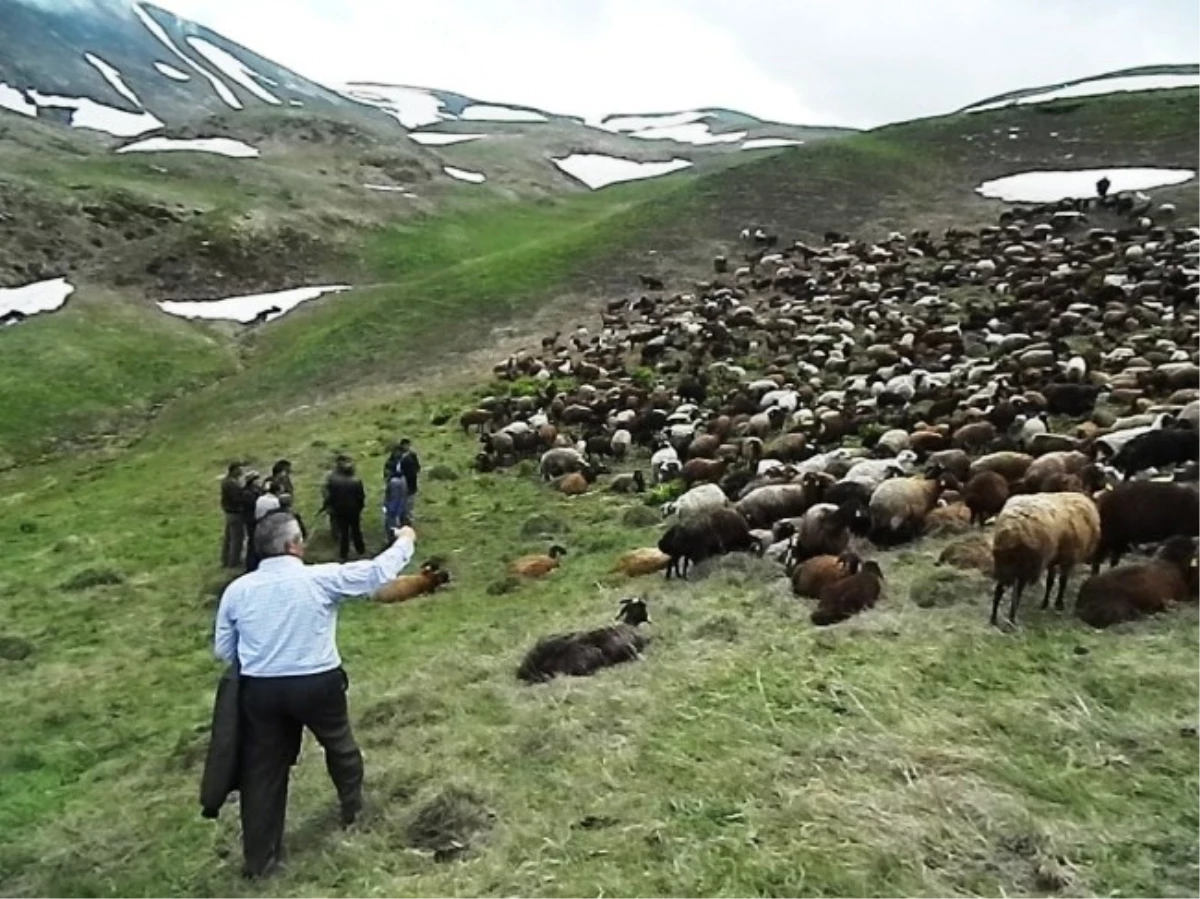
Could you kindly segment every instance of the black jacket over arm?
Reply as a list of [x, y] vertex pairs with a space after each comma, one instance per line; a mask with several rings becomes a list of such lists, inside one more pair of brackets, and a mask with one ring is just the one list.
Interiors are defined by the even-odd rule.
[[218, 684], [214, 702], [209, 746], [200, 789], [201, 814], [206, 818], [217, 818], [220, 809], [230, 794], [239, 789], [240, 710], [239, 693], [240, 669], [236, 661], [223, 674]]

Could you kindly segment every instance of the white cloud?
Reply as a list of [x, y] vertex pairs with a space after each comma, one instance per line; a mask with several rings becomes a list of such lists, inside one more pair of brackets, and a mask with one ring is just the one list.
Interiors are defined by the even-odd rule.
[[585, 4], [552, 0], [443, 0], [437, 4], [378, 0], [293, 0], [284, 14], [274, 0], [163, 0], [164, 5], [323, 83], [370, 80], [435, 87], [494, 102], [520, 104], [592, 118], [608, 113], [670, 111], [723, 106], [791, 122], [869, 125], [944, 112], [1015, 88], [1065, 80], [1136, 65], [1195, 61], [1200, 14], [1194, 0], [1091, 0], [983, 0], [967, 4], [956, 0], [850, 0], [844, 3], [798, 3], [786, 0], [594, 0]]

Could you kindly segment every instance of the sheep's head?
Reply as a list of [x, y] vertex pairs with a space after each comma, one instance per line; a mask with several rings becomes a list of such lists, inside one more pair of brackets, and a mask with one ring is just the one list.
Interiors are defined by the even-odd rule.
[[841, 554], [838, 558], [838, 563], [847, 575], [853, 575], [858, 572], [862, 563], [861, 559], [855, 552], [848, 551]]
[[566, 548], [558, 544], [554, 544], [549, 549], [548, 555], [553, 559], [557, 559], [567, 554]]
[[637, 597], [621, 599], [616, 619], [632, 626], [636, 626], [643, 623], [652, 623], [647, 604], [644, 599]]

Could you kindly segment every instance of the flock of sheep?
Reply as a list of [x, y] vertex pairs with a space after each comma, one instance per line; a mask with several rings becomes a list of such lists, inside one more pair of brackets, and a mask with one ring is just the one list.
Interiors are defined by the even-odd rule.
[[[938, 532], [962, 535], [942, 552], [941, 563], [980, 569], [994, 577], [993, 624], [1006, 591], [1013, 591], [1008, 621], [1015, 622], [1022, 593], [1045, 576], [1045, 607], [1056, 585], [1059, 610], [1075, 567], [1092, 564], [1092, 576], [1079, 590], [1075, 613], [1094, 627], [1134, 619], [1195, 597], [1200, 377], [1197, 350], [1200, 230], [1153, 221], [1146, 205], [1109, 199], [1008, 209], [994, 227], [900, 234], [872, 243], [829, 232], [820, 245], [784, 241], [757, 228], [742, 231], [738, 252], [714, 259], [712, 278], [672, 293], [659, 278], [642, 277], [643, 296], [609, 302], [598, 325], [547, 337], [540, 348], [499, 362], [493, 374], [511, 384], [460, 416], [461, 429], [479, 432], [478, 470], [493, 471], [536, 457], [541, 478], [570, 496], [597, 490], [648, 494], [669, 520], [658, 544], [618, 558], [615, 569], [634, 577], [658, 571], [686, 578], [689, 564], [730, 552], [756, 552], [785, 566], [797, 595], [816, 597], [812, 622], [830, 625], [873, 606], [881, 594], [884, 570], [859, 555]], [[632, 619], [597, 632], [555, 636], [537, 646], [521, 669], [524, 679], [587, 671], [635, 656], [641, 644], [628, 635], [644, 617], [644, 603]], [[513, 564], [517, 576], [540, 576], [558, 567], [561, 546]], [[1159, 546], [1156, 556], [1097, 573], [1134, 547]], [[1169, 223], [1174, 209], [1162, 206], [1152, 214]]]

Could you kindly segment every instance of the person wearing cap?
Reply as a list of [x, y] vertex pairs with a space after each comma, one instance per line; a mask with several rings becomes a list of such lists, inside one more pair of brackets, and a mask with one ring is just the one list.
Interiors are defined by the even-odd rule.
[[365, 489], [361, 479], [357, 477], [353, 460], [345, 454], [340, 454], [335, 461], [335, 468], [328, 476], [324, 486], [324, 501], [322, 509], [328, 512], [333, 536], [339, 547], [339, 560], [344, 563], [348, 560], [351, 543], [359, 556], [365, 555], [365, 544], [361, 526], [361, 516], [365, 506]]
[[220, 486], [220, 500], [224, 518], [224, 530], [222, 542], [221, 561], [223, 567], [239, 567], [242, 563], [242, 558], [246, 540], [242, 478], [243, 472], [242, 465], [238, 462], [233, 462], [228, 465], [227, 474], [222, 480]]
[[258, 523], [255, 536], [257, 554], [262, 557], [257, 569], [238, 578], [223, 591], [214, 626], [214, 653], [221, 660], [238, 664], [240, 704], [238, 785], [245, 875], [254, 879], [272, 872], [284, 859], [283, 841], [290, 767], [297, 760], [303, 729], [310, 730], [324, 750], [326, 766], [337, 793], [343, 827], [353, 824], [362, 810], [363, 757], [352, 733], [346, 695], [349, 684], [336, 643], [337, 617], [342, 600], [369, 595], [396, 576], [413, 557], [416, 535], [410, 527], [397, 529], [391, 546], [372, 559], [346, 564], [304, 564], [305, 544], [298, 521], [285, 510], [273, 510]]

